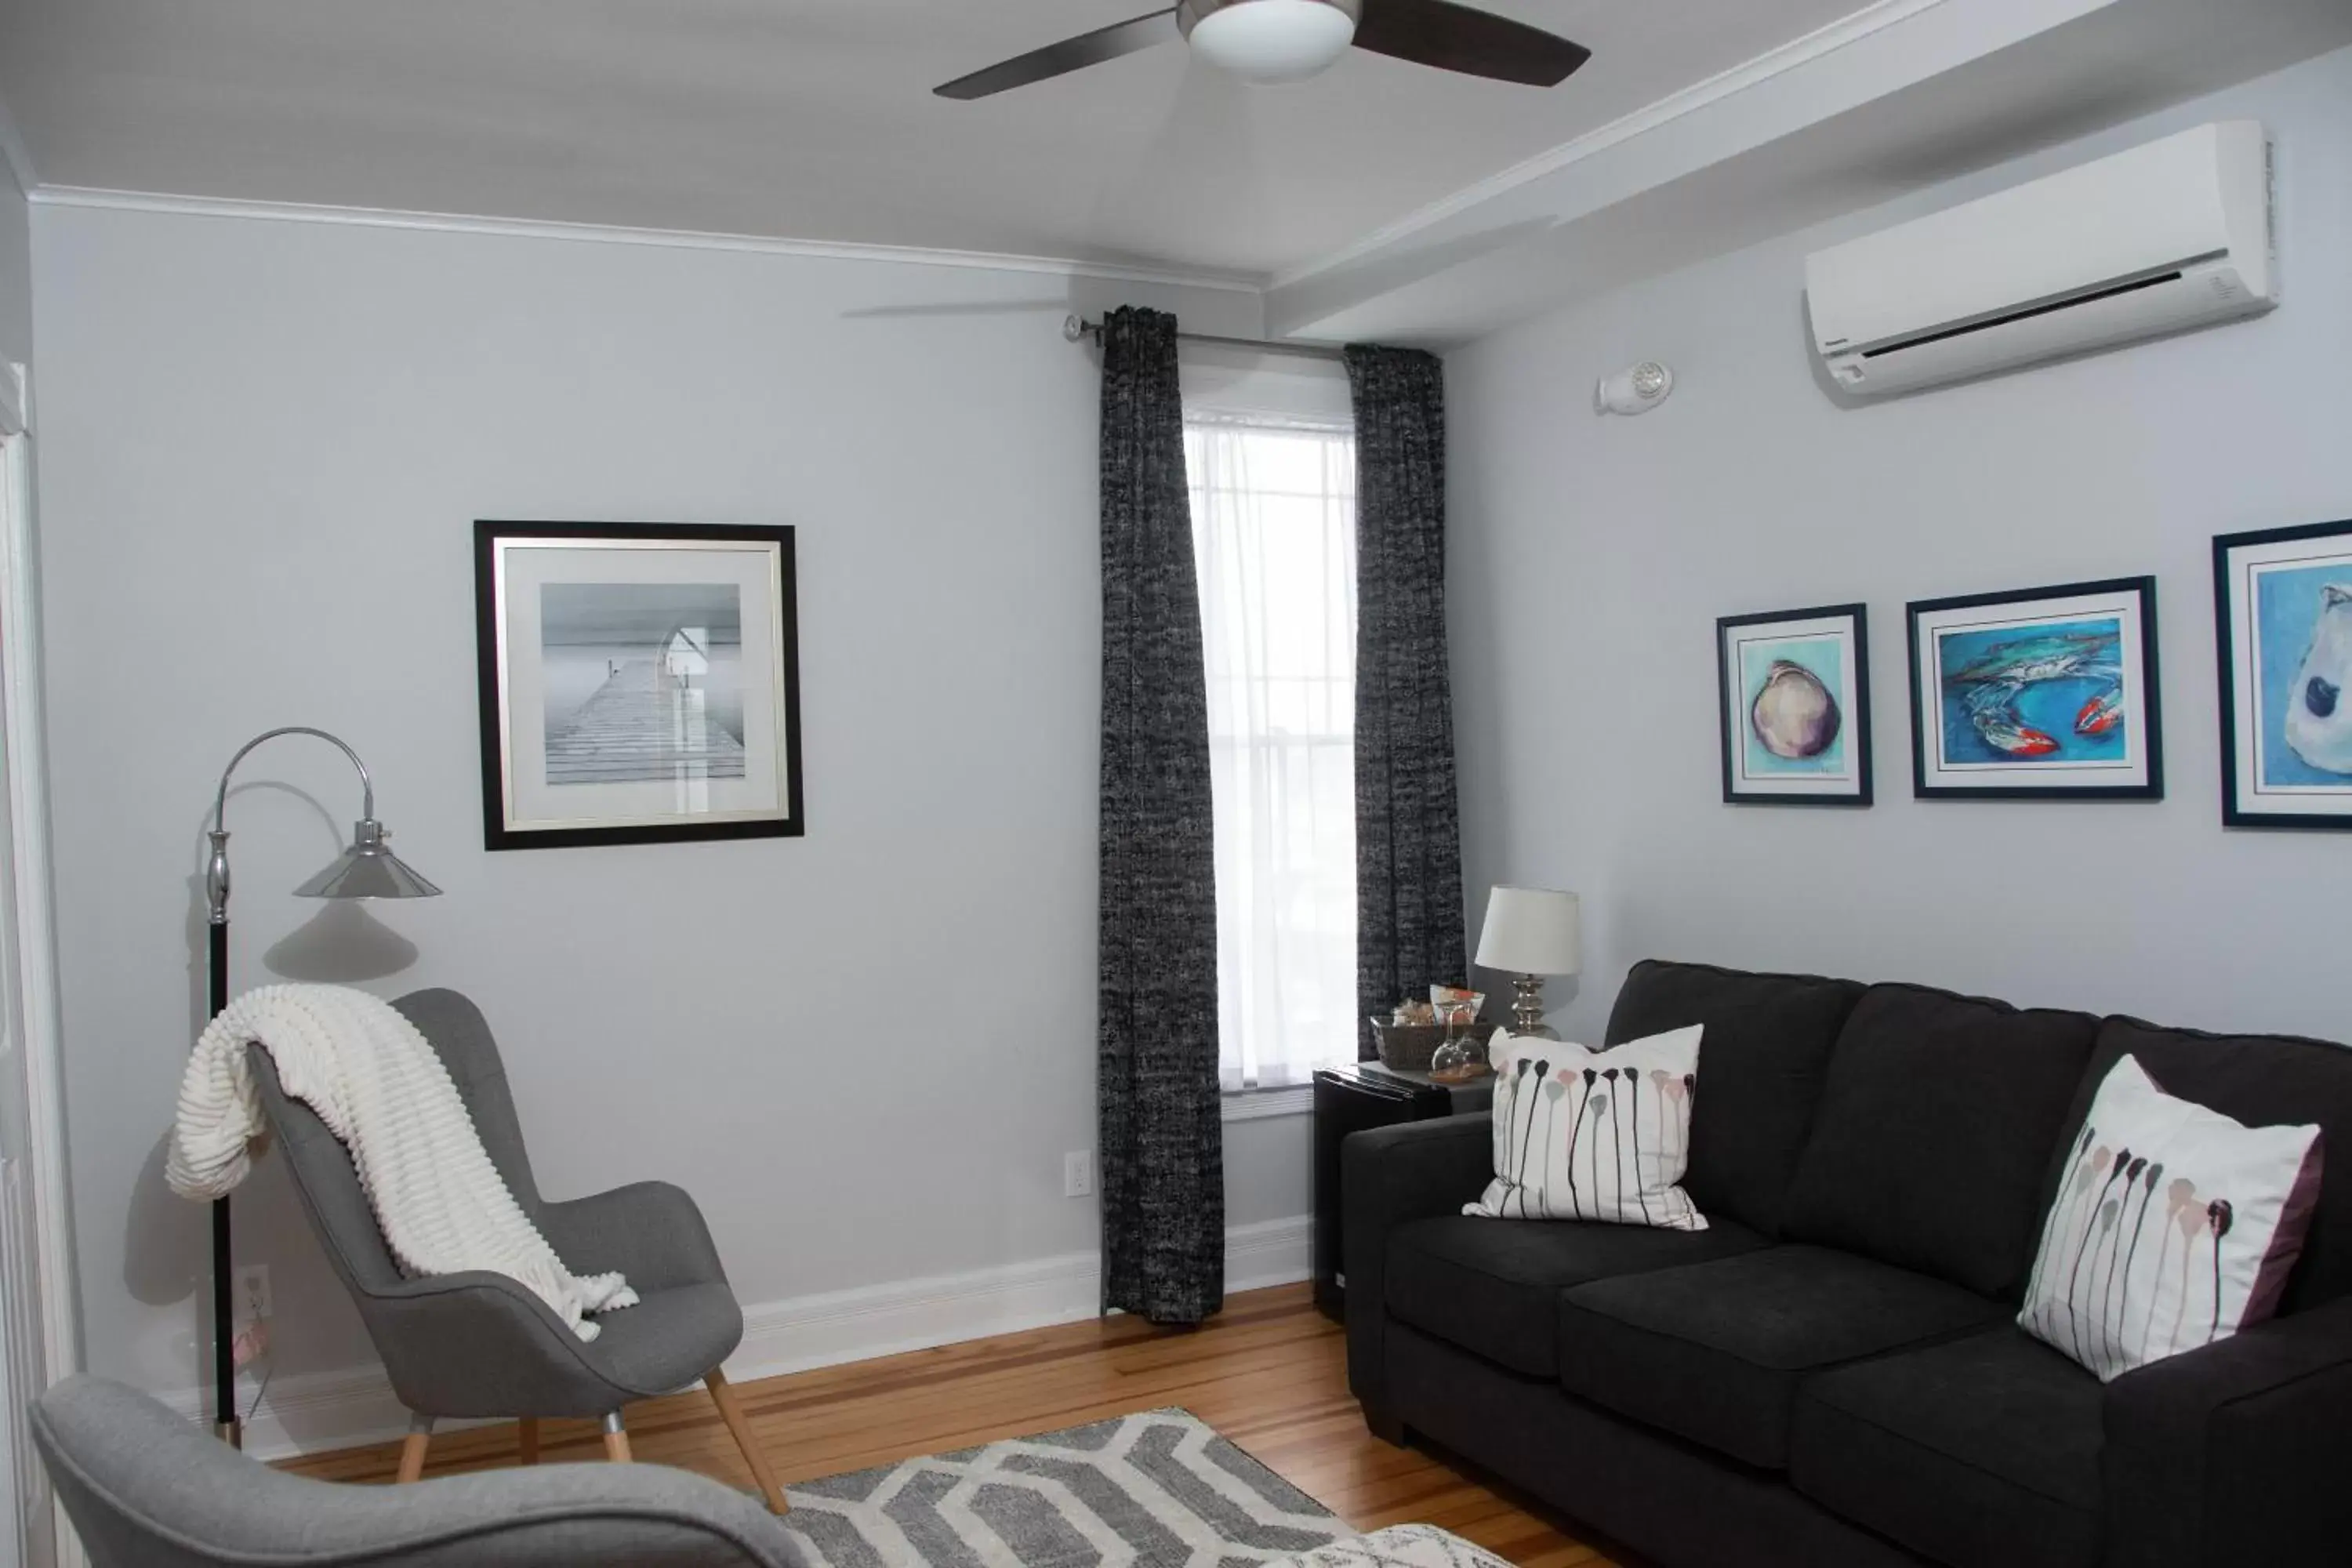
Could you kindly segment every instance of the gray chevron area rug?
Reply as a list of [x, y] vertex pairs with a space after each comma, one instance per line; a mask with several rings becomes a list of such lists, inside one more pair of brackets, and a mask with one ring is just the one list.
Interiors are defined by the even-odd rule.
[[801, 1538], [815, 1568], [1244, 1568], [1324, 1547], [1352, 1534], [1340, 1520], [1185, 1410], [1162, 1409], [820, 1479], [787, 1489], [791, 1510], [782, 1522]]

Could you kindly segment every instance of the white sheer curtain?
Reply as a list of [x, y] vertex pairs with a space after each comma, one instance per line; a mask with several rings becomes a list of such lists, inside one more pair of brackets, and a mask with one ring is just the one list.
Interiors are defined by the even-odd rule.
[[1353, 752], [1356, 521], [1354, 439], [1343, 429], [1200, 416], [1187, 421], [1187, 461], [1206, 659], [1216, 855], [1222, 1078], [1227, 1090], [1306, 1082], [1318, 1067], [1357, 1058], [1355, 853]]

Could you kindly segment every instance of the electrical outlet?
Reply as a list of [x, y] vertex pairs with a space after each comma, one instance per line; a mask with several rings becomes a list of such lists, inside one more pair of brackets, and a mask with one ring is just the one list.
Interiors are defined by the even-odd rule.
[[274, 1313], [268, 1266], [254, 1265], [240, 1268], [236, 1274], [238, 1303], [242, 1318], [257, 1322], [268, 1321]]
[[1065, 1153], [1065, 1194], [1066, 1197], [1076, 1198], [1091, 1195], [1094, 1191], [1094, 1183], [1091, 1150], [1074, 1150]]

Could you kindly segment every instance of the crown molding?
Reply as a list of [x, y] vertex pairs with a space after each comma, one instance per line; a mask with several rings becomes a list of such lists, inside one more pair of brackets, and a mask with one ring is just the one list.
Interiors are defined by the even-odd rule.
[[27, 201], [41, 206], [152, 213], [237, 220], [279, 222], [491, 236], [1036, 274], [1169, 287], [1259, 294], [1265, 284], [1264, 277], [1153, 268], [1069, 258], [742, 235], [283, 202], [215, 198], [49, 184], [27, 187]]
[[1875, 0], [1867, 6], [1457, 191], [1370, 233], [1337, 251], [1276, 274], [1265, 285], [1271, 293], [1373, 255], [1523, 185], [1604, 153], [1623, 143], [1947, 4], [1947, 0]]

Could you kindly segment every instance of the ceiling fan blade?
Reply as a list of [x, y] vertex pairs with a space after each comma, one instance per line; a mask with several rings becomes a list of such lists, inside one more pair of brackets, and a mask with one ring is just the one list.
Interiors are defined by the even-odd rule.
[[1117, 24], [1027, 53], [935, 88], [937, 96], [966, 100], [980, 99], [1049, 79], [1180, 38], [1174, 6], [1166, 10]]
[[1558, 85], [1591, 58], [1587, 48], [1532, 26], [1446, 0], [1365, 0], [1354, 39], [1354, 46], [1397, 58], [1472, 76], [1542, 87]]

